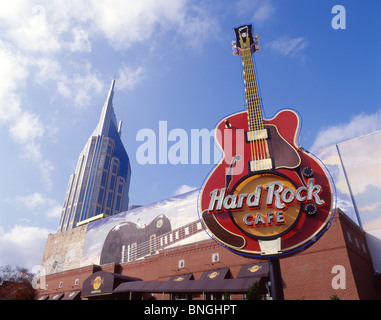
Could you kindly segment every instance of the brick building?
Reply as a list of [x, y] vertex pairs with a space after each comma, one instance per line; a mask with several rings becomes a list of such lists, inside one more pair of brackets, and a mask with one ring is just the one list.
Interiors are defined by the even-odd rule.
[[[44, 289], [39, 289], [39, 298], [44, 299], [155, 299], [161, 300], [176, 299], [191, 299], [195, 300], [210, 299], [245, 299], [248, 288], [254, 281], [259, 281], [262, 298], [269, 298], [267, 260], [256, 260], [235, 254], [206, 238], [200, 241], [161, 250], [157, 254], [124, 263], [111, 263], [100, 265], [93, 264], [75, 268], [85, 242], [84, 237], [88, 224], [72, 230], [50, 236], [47, 242], [42, 264], [46, 268], [47, 276], [40, 278], [40, 284]], [[374, 276], [372, 262], [367, 245], [364, 231], [359, 227], [340, 210], [338, 209], [330, 227], [322, 237], [312, 246], [298, 254], [281, 259], [281, 266], [284, 295], [286, 300], [299, 299], [328, 299], [335, 294], [341, 299], [381, 299], [381, 291], [377, 288]], [[57, 260], [52, 262], [52, 258], [65, 254], [65, 270], [60, 271]], [[49, 264], [56, 270], [48, 269]], [[183, 280], [181, 284], [173, 280]], [[248, 269], [252, 275], [246, 274]], [[101, 288], [109, 286], [105, 291]]]

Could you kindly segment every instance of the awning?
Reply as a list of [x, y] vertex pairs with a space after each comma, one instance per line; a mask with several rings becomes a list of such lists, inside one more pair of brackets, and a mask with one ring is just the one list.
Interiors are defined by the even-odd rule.
[[194, 281], [199, 283], [194, 285], [191, 292], [220, 292], [239, 293], [243, 293], [247, 292], [248, 288], [256, 281], [260, 281], [260, 278], [239, 278], [235, 279], [223, 279], [218, 281], [202, 280]]
[[191, 293], [214, 292], [219, 292], [242, 293], [247, 292], [248, 288], [256, 281], [260, 281], [260, 277], [246, 277], [234, 279], [226, 279], [226, 277], [230, 276], [230, 272], [229, 268], [206, 271], [201, 275], [200, 280], [191, 280], [193, 275], [187, 275], [171, 277], [168, 281], [138, 281], [121, 283], [114, 291], [114, 293], [130, 292], [153, 293]]
[[131, 281], [140, 282], [141, 279], [125, 276], [118, 274], [101, 271], [98, 271], [91, 275], [86, 279], [84, 280], [82, 290], [81, 297], [89, 297], [101, 295], [105, 295], [112, 294], [115, 288], [116, 288], [122, 283]]
[[114, 291], [113, 293], [130, 292], [137, 292], [156, 293], [161, 293], [165, 291], [167, 289], [163, 287], [165, 286], [168, 281], [136, 281], [132, 282], [128, 282], [120, 284]]
[[79, 290], [70, 292], [66, 295], [65, 296], [62, 300], [80, 300], [81, 295], [81, 291]]
[[114, 293], [130, 292], [151, 293], [185, 293], [220, 292], [228, 292], [232, 293], [247, 292], [248, 288], [256, 281], [260, 281], [260, 278], [241, 278], [239, 279], [223, 279], [219, 281], [203, 280], [189, 280], [181, 282], [167, 281], [146, 281], [128, 282], [120, 284], [114, 291]]
[[174, 281], [179, 282], [188, 280], [192, 280], [194, 279], [193, 274], [184, 274], [186, 275], [181, 275], [173, 276], [168, 280], [170, 281]]
[[51, 300], [61, 300], [63, 298], [64, 294], [63, 292], [55, 294], [54, 294], [48, 299]]
[[237, 276], [237, 278], [241, 278], [250, 277], [250, 278], [255, 277], [261, 278], [262, 277], [267, 277], [269, 272], [269, 266], [267, 260], [266, 262], [250, 263], [252, 264], [243, 265], [240, 270]]
[[225, 268], [221, 269], [217, 269], [215, 270], [206, 271], [203, 273], [198, 281], [209, 280], [221, 280], [227, 278], [228, 278], [230, 272], [229, 268]]

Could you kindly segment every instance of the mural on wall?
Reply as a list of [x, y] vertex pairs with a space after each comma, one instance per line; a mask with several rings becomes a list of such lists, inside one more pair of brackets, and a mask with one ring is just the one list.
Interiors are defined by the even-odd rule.
[[162, 250], [172, 248], [178, 246], [197, 242], [209, 239], [198, 218], [197, 205], [198, 189], [184, 194], [148, 205], [136, 208], [111, 217], [93, 222], [88, 225], [82, 256], [81, 266], [85, 266], [93, 264], [122, 263], [132, 262], [149, 256], [158, 254]]

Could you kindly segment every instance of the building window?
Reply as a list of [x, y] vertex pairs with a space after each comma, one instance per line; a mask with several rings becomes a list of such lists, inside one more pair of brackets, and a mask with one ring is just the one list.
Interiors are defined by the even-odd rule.
[[104, 192], [103, 188], [100, 188], [98, 198], [98, 204], [99, 204], [101, 205], [103, 201], [103, 196]]
[[117, 196], [115, 210], [118, 211], [119, 211], [120, 207], [121, 197], [119, 196]]
[[347, 236], [349, 242], [352, 243], [352, 240], [351, 235], [349, 231], [346, 232]]
[[102, 176], [101, 185], [102, 186], [104, 187], [106, 184], [107, 172], [103, 172]]
[[104, 169], [107, 170], [108, 170], [109, 166], [110, 158], [109, 156], [106, 156], [105, 160]]
[[112, 198], [113, 196], [112, 192], [109, 192], [108, 194], [107, 203], [107, 207], [111, 207]]

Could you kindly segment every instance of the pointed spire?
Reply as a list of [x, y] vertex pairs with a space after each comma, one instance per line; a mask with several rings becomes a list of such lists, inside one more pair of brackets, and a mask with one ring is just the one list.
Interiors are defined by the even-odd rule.
[[111, 83], [111, 85], [110, 89], [108, 93], [107, 99], [103, 107], [101, 114], [100, 120], [98, 126], [98, 135], [107, 135], [107, 134], [109, 130], [110, 123], [115, 117], [113, 107], [113, 102], [112, 104], [113, 99], [115, 82], [114, 78]]

